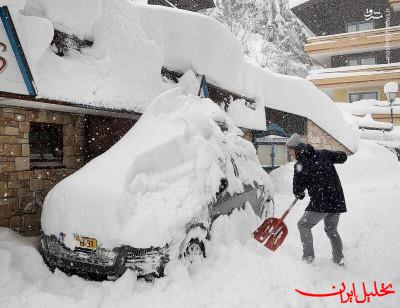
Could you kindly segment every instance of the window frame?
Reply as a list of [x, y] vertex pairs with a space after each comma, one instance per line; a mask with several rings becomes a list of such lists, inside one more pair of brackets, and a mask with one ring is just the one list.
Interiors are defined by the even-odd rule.
[[[374, 20], [370, 20], [368, 21], [360, 21], [356, 22], [346, 23], [346, 33], [352, 33], [364, 31], [370, 31], [376, 29], [376, 24]], [[373, 28], [368, 30], [360, 30], [360, 24], [372, 24], [373, 26]], [[356, 26], [356, 31], [349, 31], [349, 26]]]
[[[346, 66], [352, 67], [351, 66], [369, 65], [376, 65], [377, 63], [377, 56], [376, 56], [370, 55], [372, 56], [364, 56], [352, 57], [348, 58], [346, 62]], [[362, 64], [362, 60], [365, 59], [374, 59], [374, 64]], [[350, 61], [354, 61], [355, 59], [357, 62], [357, 64], [353, 65], [350, 64]]]
[[[377, 57], [375, 56], [362, 56], [364, 57], [360, 57], [359, 60], [360, 65], [376, 65], [377, 63]], [[367, 59], [374, 59], [374, 63], [372, 64], [362, 64], [362, 60], [366, 60]]]
[[[30, 168], [33, 169], [64, 168], [65, 168], [64, 161], [64, 144], [63, 136], [64, 138], [63, 125], [61, 124], [50, 123], [44, 122], [30, 122], [29, 139], [29, 147], [30, 151], [29, 154]], [[46, 140], [50, 140], [54, 142], [49, 146], [53, 149], [52, 153], [47, 153], [45, 149], [46, 145]], [[56, 138], [53, 136], [46, 134], [46, 129], [48, 130], [50, 126], [52, 130], [51, 134], [56, 135]], [[54, 153], [54, 149], [58, 147], [60, 152], [57, 157]], [[32, 148], [37, 147], [39, 153], [33, 153]], [[35, 133], [38, 138], [36, 140]], [[34, 142], [37, 145], [33, 146]]]
[[[277, 163], [275, 157], [276, 157], [276, 153], [275, 146], [286, 146], [286, 152], [285, 150], [286, 158], [286, 162], [284, 163], [291, 162], [291, 160], [286, 143], [287, 142], [279, 141], [259, 141], [261, 142], [256, 142], [255, 146], [258, 159], [259, 159], [260, 163], [263, 168], [277, 168], [283, 165]], [[270, 150], [271, 160], [271, 164], [265, 164], [260, 160], [259, 153], [259, 147], [261, 146], [265, 146], [270, 147], [271, 151]]]
[[348, 103], [352, 103], [358, 101], [363, 100], [363, 98], [357, 100], [351, 101], [351, 96], [354, 95], [360, 95], [367, 94], [376, 93], [376, 100], [378, 100], [380, 99], [379, 94], [379, 90], [370, 90], [366, 91], [360, 91], [348, 92]]

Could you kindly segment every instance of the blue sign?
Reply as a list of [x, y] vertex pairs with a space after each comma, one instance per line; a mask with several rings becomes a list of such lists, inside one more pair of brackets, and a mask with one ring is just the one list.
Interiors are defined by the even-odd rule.
[[5, 6], [0, 7], [0, 18], [1, 22], [0, 27], [0, 91], [5, 92], [35, 96], [37, 95], [32, 76], [28, 63], [26, 59], [9, 11], [7, 7]]

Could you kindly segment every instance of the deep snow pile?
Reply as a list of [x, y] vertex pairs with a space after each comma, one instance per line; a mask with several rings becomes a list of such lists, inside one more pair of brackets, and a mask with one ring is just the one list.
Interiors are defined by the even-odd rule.
[[361, 133], [361, 138], [365, 139], [374, 140], [378, 143], [381, 144], [387, 145], [387, 146], [400, 148], [400, 126], [394, 126], [392, 130], [388, 132], [384, 131], [370, 130], [363, 130]]
[[231, 100], [227, 112], [230, 117], [234, 123], [238, 127], [242, 127], [250, 129], [259, 130], [265, 130], [266, 117], [265, 116], [264, 106], [257, 104], [253, 106], [249, 106], [247, 101], [243, 99], [239, 99], [235, 100]]
[[[94, 45], [79, 52], [73, 52], [69, 55], [61, 58], [56, 56], [48, 47], [51, 40], [51, 35], [47, 40], [24, 42], [25, 50], [34, 49], [41, 50], [43, 55], [38, 59], [29, 58], [40, 96], [111, 108], [122, 108], [142, 112], [153, 98], [173, 85], [162, 82], [160, 75], [161, 66], [181, 72], [192, 70], [198, 74], [206, 76], [211, 83], [236, 93], [255, 99], [257, 104], [257, 110], [263, 111], [264, 106], [300, 115], [309, 118], [354, 152], [357, 148], [358, 137], [344, 120], [342, 114], [328, 96], [304, 79], [276, 74], [248, 62], [245, 58], [241, 44], [228, 29], [212, 18], [191, 12], [159, 6], [143, 5], [141, 1], [115, 0], [93, 0], [89, 2], [75, 1], [69, 6], [65, 3], [59, 7], [51, 0], [30, 1], [26, 4], [24, 14], [45, 17], [52, 21], [52, 25], [46, 24], [47, 29], [53, 26], [86, 37], [93, 37]], [[14, 10], [17, 30], [27, 31], [27, 37], [39, 37], [34, 28], [22, 28], [18, 22], [18, 10]], [[92, 6], [94, 13], [87, 19], [82, 16], [83, 12]], [[99, 11], [101, 6], [101, 14], [98, 19], [94, 18]], [[254, 125], [255, 120], [247, 125]], [[64, 16], [63, 11], [69, 12]]]
[[[390, 114], [390, 105], [387, 100], [381, 101], [372, 99], [363, 100], [354, 102], [350, 104], [346, 103], [337, 104], [342, 110], [354, 115], [365, 115], [369, 113], [372, 114]], [[400, 114], [400, 100], [398, 97], [393, 104], [393, 114]]]
[[[37, 13], [36, 6], [45, 10], [44, 15], [55, 23], [57, 28], [64, 30], [60, 25], [67, 23], [74, 34], [80, 35], [84, 31], [86, 37], [94, 36], [94, 46], [82, 52], [74, 51], [67, 57], [58, 57], [48, 48], [43, 55], [34, 65], [34, 73], [35, 81], [39, 91], [39, 95], [68, 101], [80, 102], [84, 104], [143, 112], [144, 108], [154, 97], [172, 86], [162, 82], [160, 72], [163, 60], [163, 55], [157, 46], [147, 38], [140, 24], [140, 17], [131, 3], [127, 1], [101, 1], [81, 2], [72, 4], [60, 1], [42, 1], [37, 3], [29, 0], [25, 9], [30, 13]], [[72, 22], [90, 22], [91, 26], [78, 24], [83, 30], [78, 30]], [[95, 24], [93, 16], [98, 16]], [[87, 20], [85, 16], [92, 17]], [[69, 12], [73, 17], [68, 14], [64, 12]]]
[[[370, 99], [372, 100], [362, 100], [350, 104], [346, 103], [342, 103], [338, 104], [339, 108], [342, 110], [344, 118], [353, 129], [359, 130], [360, 138], [363, 139], [374, 141], [379, 144], [393, 148], [400, 148], [400, 126], [394, 126], [390, 123], [381, 121], [377, 121], [373, 119], [373, 114], [390, 114], [390, 108], [387, 101], [380, 101]], [[394, 103], [393, 112], [394, 114], [398, 114], [400, 110], [399, 104], [400, 100], [396, 99]], [[373, 130], [369, 129], [364, 128], [373, 128]], [[383, 129], [389, 130], [387, 132]]]
[[67, 1], [63, 0], [25, 0], [26, 4], [25, 3], [24, 11], [28, 13], [28, 15], [33, 15], [51, 20], [56, 29], [69, 34], [73, 34], [82, 39], [92, 40], [94, 31], [95, 24], [100, 20], [102, 13], [102, 1], [96, 0], [87, 0], [83, 1], [79, 0], [71, 0]]
[[385, 122], [377, 121], [373, 119], [370, 113], [367, 113], [364, 117], [358, 118], [358, 121], [359, 127], [363, 128], [367, 128], [384, 129], [390, 130], [393, 128], [393, 124]]
[[[296, 224], [304, 210], [308, 200], [300, 201], [287, 218], [289, 233], [282, 247], [274, 253], [267, 251], [252, 239], [251, 232], [260, 223], [250, 210], [235, 212], [228, 218], [223, 216], [217, 220], [213, 229], [210, 253], [204, 263], [193, 272], [180, 263], [170, 264], [165, 278], [156, 280], [153, 285], [137, 280], [129, 270], [119, 281], [101, 283], [85, 281], [75, 276], [69, 277], [58, 271], [52, 275], [43, 263], [36, 249], [37, 243], [20, 237], [5, 229], [0, 229], [0, 307], [57, 307], [61, 308], [88, 307], [232, 307], [306, 307], [310, 308], [329, 307], [342, 307], [339, 297], [309, 298], [299, 296], [294, 289], [317, 293], [332, 292], [332, 285], [339, 286], [343, 280], [349, 290], [353, 281], [358, 289], [363, 281], [370, 291], [374, 281], [387, 283], [391, 282], [396, 294], [383, 297], [372, 297], [368, 307], [397, 308], [399, 303], [400, 267], [398, 260], [400, 253], [400, 234], [398, 230], [400, 187], [398, 179], [400, 172], [400, 164], [392, 153], [379, 146], [362, 142], [359, 151], [337, 168], [341, 178], [349, 211], [342, 215], [339, 224], [339, 230], [343, 238], [346, 268], [338, 268], [330, 263], [330, 243], [323, 230], [323, 225], [319, 225], [313, 230], [316, 255], [316, 264], [310, 266], [300, 262], [301, 246]], [[291, 163], [273, 174], [274, 183], [280, 183], [276, 201], [278, 208], [276, 215], [280, 215], [293, 198], [290, 193], [293, 167]]]
[[[203, 212], [208, 210], [207, 205], [212, 202], [218, 190], [221, 178], [227, 178], [229, 182], [228, 190], [231, 194], [242, 192], [244, 188], [242, 184], [254, 185], [254, 181], [269, 188], [268, 176], [261, 167], [253, 145], [241, 137], [241, 131], [235, 127], [224, 111], [209, 99], [202, 99], [198, 97], [182, 95], [182, 88], [176, 88], [159, 96], [148, 107], [145, 113], [130, 131], [112, 148], [55, 186], [45, 199], [42, 216], [42, 226], [45, 233], [56, 235], [62, 232], [72, 239], [74, 233], [95, 238], [105, 247], [111, 248], [124, 244], [140, 247], [163, 246], [174, 239], [184, 238], [185, 225], [194, 217], [201, 216]], [[230, 157], [235, 159], [239, 172], [239, 177], [235, 176]], [[226, 124], [229, 130], [223, 133], [217, 122]]]

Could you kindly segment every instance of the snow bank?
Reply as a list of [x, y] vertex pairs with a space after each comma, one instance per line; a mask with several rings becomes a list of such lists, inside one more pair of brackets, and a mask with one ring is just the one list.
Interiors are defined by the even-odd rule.
[[[310, 82], [302, 78], [280, 75], [261, 68], [245, 60], [242, 48], [238, 40], [224, 27], [214, 20], [202, 15], [161, 7], [155, 9], [148, 6], [136, 5], [142, 19], [143, 29], [150, 38], [156, 41], [163, 51], [164, 57], [164, 65], [170, 69], [183, 72], [192, 67], [198, 73], [207, 76], [207, 80], [220, 87], [248, 97], [253, 98], [264, 106], [303, 116], [310, 119], [354, 152], [357, 148], [358, 136], [347, 124], [340, 111], [328, 96], [318, 89]], [[246, 117], [241, 120], [245, 121]]]
[[83, 1], [79, 0], [26, 0], [26, 4], [24, 10], [27, 15], [42, 17], [52, 21], [55, 29], [65, 32], [69, 34], [73, 34], [82, 39], [93, 39], [94, 25], [100, 20], [102, 12], [102, 0], [87, 0]]
[[[351, 103], [341, 103], [336, 105], [342, 110], [354, 115], [360, 115], [358, 116], [369, 114], [367, 113], [374, 114], [390, 114], [390, 104], [386, 101], [380, 101], [372, 99], [363, 100], [354, 102], [350, 104]], [[400, 99], [396, 98], [394, 102], [393, 110], [393, 114], [400, 114]]]
[[369, 130], [365, 130], [361, 131], [361, 138], [367, 140], [372, 141], [378, 144], [386, 146], [393, 149], [394, 148], [400, 148], [400, 127], [398, 126], [394, 126], [392, 130], [388, 132], [387, 131]]
[[231, 100], [228, 110], [228, 114], [232, 119], [236, 126], [250, 129], [259, 130], [265, 130], [266, 120], [264, 108], [264, 105], [259, 104], [255, 104], [255, 106], [248, 106], [246, 101], [243, 99], [239, 99], [235, 100]]
[[[372, 297], [368, 307], [381, 308], [398, 308], [400, 237], [398, 227], [400, 188], [398, 178], [400, 166], [394, 155], [382, 147], [361, 142], [359, 151], [337, 168], [341, 178], [349, 211], [341, 216], [338, 229], [343, 239], [346, 267], [338, 268], [330, 263], [331, 253], [330, 243], [320, 222], [313, 230], [316, 259], [312, 266], [300, 262], [302, 250], [296, 223], [303, 213], [308, 201], [303, 199], [293, 209], [286, 219], [289, 232], [284, 244], [275, 252], [270, 252], [253, 240], [251, 233], [259, 223], [254, 214], [247, 210], [232, 213], [231, 217], [222, 217], [215, 222], [209, 253], [206, 260], [194, 271], [190, 271], [182, 264], [169, 264], [167, 276], [150, 284], [138, 280], [130, 270], [119, 280], [114, 282], [98, 282], [86, 281], [75, 276], [69, 277], [57, 270], [53, 275], [44, 264], [36, 248], [37, 243], [19, 236], [7, 229], [0, 229], [0, 307], [33, 307], [84, 308], [107, 307], [194, 307], [226, 308], [237, 307], [254, 307], [333, 308], [341, 306], [339, 297], [313, 298], [299, 296], [294, 289], [317, 293], [332, 292], [332, 285], [340, 286], [343, 281], [350, 293], [352, 281], [362, 297], [362, 282], [365, 282], [368, 291], [373, 291], [373, 283], [392, 283], [396, 294], [380, 297]], [[291, 192], [274, 196], [278, 209], [276, 216], [280, 216], [292, 200]], [[281, 176], [290, 180], [294, 168], [290, 166]]]
[[94, 46], [81, 53], [76, 51], [65, 57], [58, 57], [49, 49], [45, 54], [36, 64], [37, 73], [35, 78], [39, 91], [39, 95], [68, 101], [80, 102], [84, 104], [112, 108], [134, 110], [142, 113], [145, 106], [157, 95], [171, 87], [162, 82], [160, 75], [163, 57], [158, 47], [148, 39], [141, 27], [138, 14], [129, 1], [105, 1], [102, 6], [102, 14], [95, 35]]
[[207, 16], [201, 15], [197, 13], [160, 6], [153, 6], [134, 4], [135, 10], [138, 12], [143, 30], [151, 40], [155, 41], [164, 56], [163, 65], [169, 68], [184, 72], [188, 70], [193, 70], [201, 75], [206, 75], [208, 80], [223, 80], [229, 83], [234, 82], [238, 76], [238, 69], [240, 70], [244, 57], [243, 49], [240, 43], [229, 30], [217, 21]]
[[[259, 164], [255, 149], [251, 143], [240, 137], [241, 133], [223, 111], [211, 100], [191, 96], [177, 95], [183, 92], [181, 88], [176, 88], [156, 98], [148, 107], [144, 114], [133, 128], [115, 145], [105, 153], [93, 160], [81, 169], [55, 186], [46, 197], [42, 215], [42, 225], [44, 233], [57, 235], [61, 232], [71, 236], [75, 233], [96, 238], [105, 247], [113, 247], [123, 244], [139, 247], [162, 246], [176, 238], [183, 238], [185, 225], [195, 216], [201, 216], [215, 196], [222, 177], [228, 178], [230, 194], [243, 191], [243, 183], [253, 185], [254, 180], [269, 187], [268, 177]], [[231, 164], [221, 162], [230, 162], [230, 156], [235, 157], [241, 178], [236, 177]], [[223, 133], [216, 122], [226, 123], [229, 132]]]
[[393, 124], [385, 122], [376, 121], [372, 118], [371, 114], [367, 113], [364, 117], [358, 119], [358, 123], [360, 128], [368, 128], [385, 129], [390, 130], [393, 128]]
[[[372, 141], [378, 144], [386, 146], [390, 148], [400, 147], [400, 126], [394, 126], [390, 123], [378, 121], [376, 121], [372, 118], [371, 114], [367, 113], [364, 117], [353, 115], [347, 111], [342, 108], [343, 114], [344, 117], [350, 126], [354, 129], [359, 131], [361, 139]], [[368, 129], [362, 129], [365, 128], [375, 128], [374, 130]]]
[[246, 90], [240, 91], [247, 96], [254, 97], [258, 100], [263, 101], [267, 107], [299, 115], [308, 118], [352, 151], [356, 151], [358, 146], [358, 135], [346, 122], [340, 110], [334, 102], [324, 93], [308, 81], [302, 78], [291, 76], [283, 76], [260, 68], [252, 65], [248, 65], [244, 73], [244, 86]]
[[[257, 103], [257, 111], [262, 112], [264, 106], [307, 117], [333, 136], [351, 150], [356, 151], [358, 137], [346, 124], [340, 112], [330, 99], [309, 82], [303, 79], [279, 75], [255, 66], [246, 60], [240, 42], [221, 24], [206, 16], [181, 10], [158, 6], [144, 5], [138, 2], [110, 0], [72, 1], [28, 0], [24, 10], [27, 15], [44, 16], [52, 21], [53, 25], [82, 37], [94, 37], [94, 46], [80, 52], [75, 52], [63, 58], [57, 57], [49, 50], [35, 63], [34, 76], [41, 96], [96, 106], [127, 109], [142, 112], [153, 98], [172, 86], [161, 81], [160, 72], [162, 66], [181, 72], [192, 70], [198, 74], [205, 75], [211, 83], [236, 93], [255, 99]], [[253, 117], [246, 113], [242, 119], [234, 119], [249, 128], [260, 127], [262, 116]]]

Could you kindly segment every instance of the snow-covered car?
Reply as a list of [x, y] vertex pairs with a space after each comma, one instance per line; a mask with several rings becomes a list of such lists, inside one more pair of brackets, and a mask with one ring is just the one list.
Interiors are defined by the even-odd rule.
[[90, 162], [84, 167], [55, 186], [45, 199], [42, 215], [42, 226], [44, 233], [41, 239], [41, 251], [45, 261], [52, 270], [56, 268], [86, 277], [116, 279], [128, 269], [136, 271], [139, 276], [153, 275], [162, 277], [167, 262], [182, 259], [190, 263], [205, 257], [213, 223], [220, 215], [228, 215], [233, 211], [249, 206], [257, 216], [264, 216], [272, 202], [269, 176], [263, 170], [259, 162], [253, 145], [241, 137], [242, 133], [221, 108], [210, 100], [182, 94], [182, 89], [176, 88], [157, 97], [147, 108], [144, 114], [137, 123], [121, 140], [105, 153]]

